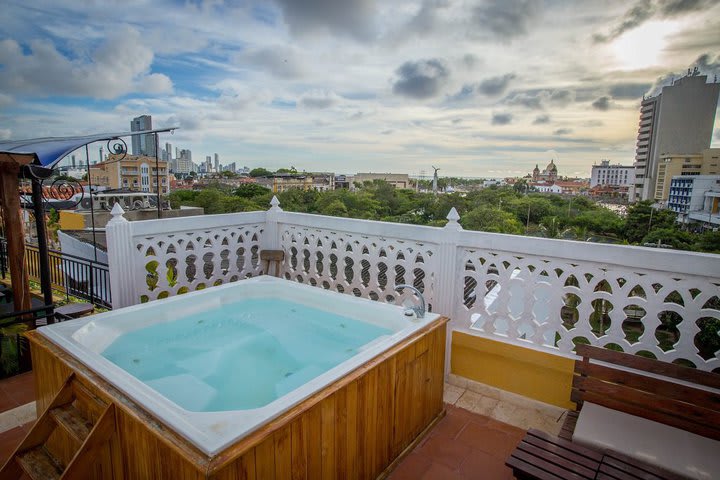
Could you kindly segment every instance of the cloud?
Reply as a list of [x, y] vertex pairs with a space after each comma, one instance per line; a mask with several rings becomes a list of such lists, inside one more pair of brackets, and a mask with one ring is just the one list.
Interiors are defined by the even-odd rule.
[[592, 103], [592, 107], [598, 110], [602, 111], [606, 111], [610, 109], [610, 101], [609, 97], [605, 96], [599, 98]]
[[395, 132], [393, 131], [395, 130], [389, 129], [379, 132], [383, 135], [390, 135]]
[[393, 92], [398, 95], [418, 99], [425, 99], [437, 96], [449, 77], [449, 72], [443, 61], [438, 59], [429, 59], [415, 62], [406, 62], [395, 71], [399, 78], [393, 85]]
[[325, 30], [340, 36], [348, 36], [365, 42], [372, 39], [376, 36], [375, 28], [376, 4], [375, 0], [275, 0], [282, 10], [284, 19], [293, 34], [303, 35]]
[[575, 98], [574, 92], [570, 90], [555, 90], [550, 94], [549, 101], [553, 104], [559, 106], [566, 106], [573, 102]]
[[7, 140], [11, 138], [12, 133], [10, 129], [0, 129], [0, 140]]
[[14, 98], [9, 95], [5, 95], [7, 94], [0, 93], [0, 109], [5, 108], [13, 104], [14, 102]]
[[581, 125], [584, 127], [594, 128], [603, 126], [604, 122], [600, 120], [592, 119], [594, 120], [589, 120], [582, 123]]
[[568, 128], [561, 128], [554, 131], [553, 134], [558, 136], [567, 135], [571, 134], [573, 131], [572, 129]]
[[298, 104], [307, 109], [325, 109], [333, 106], [339, 103], [340, 97], [335, 94], [336, 93], [319, 90], [314, 90], [305, 93], [299, 98]]
[[605, 34], [597, 33], [593, 35], [593, 40], [597, 43], [602, 43], [611, 41], [628, 31], [636, 28], [646, 22], [655, 17], [666, 18], [672, 18], [699, 11], [705, 10], [715, 5], [718, 0], [661, 0], [653, 2], [652, 0], [640, 0], [631, 8], [626, 12], [620, 22], [611, 29], [609, 33]]
[[234, 56], [234, 62], [242, 66], [245, 65], [250, 65], [258, 67], [262, 70], [266, 71], [273, 75], [278, 77], [292, 79], [302, 77], [304, 73], [304, 69], [302, 64], [298, 59], [298, 55], [295, 49], [280, 45], [251, 49]]
[[551, 120], [549, 115], [538, 115], [533, 122], [534, 125], [546, 124], [550, 123], [550, 119]]
[[671, 85], [674, 80], [682, 77], [693, 71], [696, 66], [701, 73], [711, 77], [714, 75], [720, 75], [720, 53], [713, 58], [707, 53], [700, 56], [688, 67], [688, 71], [682, 72], [670, 72], [662, 76], [658, 77], [650, 89], [648, 95], [654, 96], [660, 93], [665, 86]]
[[470, 53], [463, 55], [462, 61], [466, 68], [470, 70], [474, 69], [477, 66], [481, 63], [481, 59], [475, 55]]
[[529, 27], [540, 14], [540, 0], [487, 0], [473, 9], [472, 20], [482, 34], [487, 29], [493, 37], [501, 41], [508, 41], [527, 34]]
[[696, 11], [701, 11], [716, 3], [716, 0], [661, 0], [659, 4], [661, 13], [666, 17], [670, 17], [677, 16]]
[[537, 94], [521, 92], [513, 95], [505, 101], [510, 105], [522, 106], [534, 110], [542, 110], [544, 107], [541, 95]]
[[151, 73], [154, 54], [144, 43], [138, 31], [129, 27], [120, 27], [109, 35], [103, 43], [90, 53], [89, 57], [69, 58], [58, 51], [53, 43], [47, 40], [32, 40], [26, 50], [13, 39], [0, 40], [0, 64], [4, 73], [0, 77], [0, 89], [6, 92], [21, 93], [46, 97], [56, 95], [63, 95], [110, 99], [133, 93], [159, 94], [172, 92], [172, 81], [165, 74]]
[[498, 113], [492, 115], [492, 119], [491, 121], [492, 125], [506, 125], [511, 123], [513, 119], [513, 115], [509, 113]]
[[609, 91], [610, 96], [615, 99], [639, 99], [651, 88], [652, 84], [646, 83], [621, 83], [610, 86]]
[[496, 96], [504, 93], [512, 80], [516, 78], [515, 74], [509, 73], [504, 75], [490, 78], [481, 81], [477, 88], [479, 92], [487, 96]]

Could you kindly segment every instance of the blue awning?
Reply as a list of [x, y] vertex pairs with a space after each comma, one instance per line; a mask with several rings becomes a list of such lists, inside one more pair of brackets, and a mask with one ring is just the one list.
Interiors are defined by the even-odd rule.
[[133, 132], [109, 133], [70, 137], [52, 137], [23, 140], [16, 140], [0, 141], [0, 154], [15, 155], [29, 155], [34, 158], [33, 163], [47, 168], [52, 168], [66, 156], [77, 149], [94, 142], [110, 141], [125, 137], [136, 135], [169, 132], [178, 128], [172, 128], [158, 129]]

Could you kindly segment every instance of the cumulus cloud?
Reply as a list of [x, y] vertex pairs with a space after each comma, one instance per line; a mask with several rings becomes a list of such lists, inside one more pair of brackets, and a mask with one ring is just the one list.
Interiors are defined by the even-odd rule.
[[549, 115], [538, 115], [533, 122], [534, 125], [546, 124], [550, 123], [550, 119], [551, 120]]
[[522, 106], [529, 109], [536, 110], [542, 110], [544, 107], [542, 100], [541, 95], [531, 93], [521, 92], [513, 95], [506, 100], [508, 104], [516, 106]]
[[638, 99], [651, 88], [652, 85], [648, 83], [621, 83], [610, 86], [609, 91], [611, 97], [615, 99]]
[[509, 41], [517, 37], [527, 34], [529, 27], [540, 14], [540, 0], [487, 0], [473, 9], [472, 20], [476, 27], [480, 29], [480, 33], [489, 32], [491, 36], [501, 41]]
[[575, 100], [575, 91], [564, 89], [556, 89], [554, 90], [540, 90], [517, 92], [510, 95], [504, 101], [510, 105], [521, 106], [533, 110], [542, 110], [551, 105], [557, 107], [565, 107]]
[[443, 61], [439, 59], [429, 59], [415, 62], [405, 62], [402, 66], [397, 69], [396, 73], [399, 78], [395, 82], [393, 86], [393, 92], [398, 95], [418, 99], [426, 99], [438, 95], [448, 79], [450, 74]]
[[553, 134], [558, 136], [567, 135], [571, 134], [573, 131], [572, 129], [568, 128], [561, 128], [554, 131]]
[[302, 35], [325, 30], [341, 36], [349, 36], [359, 40], [365, 41], [373, 39], [375, 35], [375, 26], [376, 4], [375, 0], [275, 0], [282, 10], [285, 22], [293, 34]]
[[277, 77], [292, 79], [302, 77], [304, 73], [304, 69], [302, 64], [295, 49], [280, 45], [252, 49], [242, 52], [234, 57], [235, 62], [241, 65], [250, 65], [255, 66]]
[[594, 120], [589, 120], [582, 123], [581, 125], [585, 127], [594, 128], [600, 127], [604, 125], [604, 122], [600, 120], [592, 119]]
[[558, 106], [566, 106], [573, 102], [575, 98], [574, 92], [570, 90], [555, 90], [550, 93], [549, 100], [551, 104]]
[[477, 87], [478, 92], [488, 96], [494, 96], [502, 94], [506, 91], [510, 83], [516, 76], [512, 72], [504, 75], [490, 78], [481, 81]]
[[605, 34], [597, 33], [593, 35], [593, 40], [597, 43], [608, 42], [637, 27], [655, 17], [664, 18], [672, 18], [699, 11], [705, 10], [717, 4], [717, 0], [661, 0], [657, 1], [647, 0], [640, 0], [623, 15], [618, 24], [611, 28], [609, 32]]
[[315, 90], [304, 93], [299, 99], [298, 104], [307, 109], [325, 109], [336, 105], [340, 100], [339, 96], [332, 92], [318, 90]]
[[58, 51], [52, 42], [45, 40], [35, 40], [30, 42], [28, 50], [24, 50], [22, 46], [13, 39], [0, 40], [0, 63], [3, 67], [3, 73], [0, 77], [0, 90], [29, 94], [45, 97], [55, 95], [81, 96], [105, 99], [111, 99], [131, 93], [159, 94], [171, 92], [173, 87], [170, 78], [163, 74], [151, 73], [154, 54], [144, 43], [138, 31], [129, 27], [120, 27], [108, 36], [105, 42], [93, 51], [88, 58], [69, 58]]
[[481, 59], [475, 55], [470, 53], [463, 55], [462, 61], [466, 68], [470, 70], [474, 69], [477, 66], [481, 63]]
[[513, 115], [509, 113], [497, 113], [492, 115], [492, 119], [491, 121], [492, 125], [506, 125], [511, 123], [513, 119]]
[[605, 111], [609, 110], [610, 106], [610, 101], [609, 97], [605, 96], [599, 98], [592, 103], [592, 107], [596, 109], [601, 111]]

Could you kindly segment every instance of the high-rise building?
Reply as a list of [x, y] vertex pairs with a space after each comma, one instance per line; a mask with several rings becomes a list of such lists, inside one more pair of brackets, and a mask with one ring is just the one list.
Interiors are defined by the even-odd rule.
[[215, 172], [219, 172], [221, 171], [220, 166], [219, 154], [215, 153], [214, 154], [214, 166]]
[[179, 153], [176, 159], [177, 166], [176, 172], [183, 174], [189, 174], [193, 169], [192, 156], [190, 150], [183, 149], [179, 151]]
[[709, 148], [713, 131], [714, 121], [720, 87], [719, 83], [707, 83], [707, 76], [700, 75], [697, 68], [686, 76], [663, 88], [660, 94], [653, 97], [644, 98], [641, 104], [640, 118], [635, 157], [635, 191], [633, 200], [641, 200], [654, 199], [659, 165], [661, 156], [669, 154], [694, 154]]
[[166, 159], [168, 162], [172, 160], [173, 158], [173, 154], [172, 145], [168, 142], [166, 142], [165, 147], [166, 154], [167, 158]]
[[[155, 134], [145, 134], [141, 135], [132, 135], [132, 155], [138, 155], [155, 156], [156, 149], [155, 142]], [[131, 123], [131, 132], [140, 131], [152, 130], [152, 117], [149, 115], [143, 115], [133, 119]]]

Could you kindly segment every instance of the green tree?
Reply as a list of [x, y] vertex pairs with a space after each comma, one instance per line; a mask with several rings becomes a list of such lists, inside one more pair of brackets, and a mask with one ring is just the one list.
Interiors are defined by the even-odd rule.
[[251, 198], [259, 196], [267, 195], [271, 191], [269, 189], [263, 186], [256, 183], [248, 183], [240, 185], [234, 192], [234, 195], [244, 198]]
[[692, 243], [692, 239], [690, 234], [673, 227], [674, 228], [662, 228], [654, 229], [641, 240], [641, 244], [653, 244], [670, 245], [673, 249], [690, 250]]
[[581, 213], [572, 219], [572, 224], [579, 227], [600, 235], [606, 235], [613, 236], [622, 234], [624, 225], [623, 219], [613, 212], [605, 208], [597, 208], [599, 209], [588, 210]]
[[249, 176], [254, 177], [262, 177], [272, 175], [273, 172], [264, 168], [259, 167], [253, 169], [249, 172]]
[[694, 244], [693, 249], [698, 251], [712, 253], [720, 253], [720, 231], [707, 231], [697, 236], [696, 236]]
[[282, 174], [296, 174], [297, 172], [296, 168], [293, 166], [289, 167], [291, 168], [282, 168], [278, 169], [275, 173]]
[[318, 212], [324, 215], [344, 217], [348, 217], [348, 210], [345, 204], [339, 199], [334, 199], [328, 204], [322, 207]]
[[652, 201], [643, 201], [635, 204], [628, 209], [624, 230], [625, 236], [630, 242], [639, 242], [654, 229], [668, 229], [676, 228], [676, 214], [669, 210], [660, 210], [652, 209]]
[[476, 230], [499, 233], [520, 234], [524, 231], [523, 226], [512, 213], [506, 212], [494, 207], [486, 206], [479, 206], [466, 213], [461, 219], [461, 223], [464, 228], [472, 230]]

